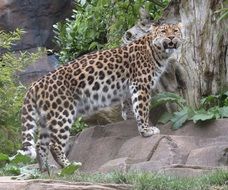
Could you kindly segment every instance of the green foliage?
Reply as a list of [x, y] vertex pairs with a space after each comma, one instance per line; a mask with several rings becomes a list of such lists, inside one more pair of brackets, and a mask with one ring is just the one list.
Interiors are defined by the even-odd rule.
[[219, 22], [228, 18], [228, 8], [223, 8], [219, 10], [214, 13], [219, 13], [219, 17], [218, 22]]
[[[14, 178], [17, 179], [21, 179], [19, 178], [26, 179], [30, 179], [39, 178], [41, 175], [37, 168], [29, 166], [29, 164], [33, 164], [35, 162], [31, 158], [26, 155], [22, 155], [21, 153], [17, 153], [15, 156], [11, 157], [8, 156], [8, 155], [1, 153], [0, 154], [0, 175], [9, 175], [18, 176]], [[79, 162], [73, 162], [68, 166], [64, 168], [60, 171], [59, 176], [73, 175], [77, 169], [81, 166], [81, 163]], [[48, 171], [48, 174], [50, 174], [50, 171]]]
[[4, 168], [3, 167], [2, 171], [4, 174], [5, 175], [20, 175], [21, 173], [20, 168], [18, 166], [9, 164], [6, 164]]
[[77, 169], [81, 166], [81, 164], [79, 161], [78, 163], [74, 162], [72, 163], [66, 167], [62, 169], [59, 175], [62, 176], [69, 175], [73, 175]]
[[7, 52], [14, 43], [15, 40], [19, 40], [21, 36], [24, 32], [17, 29], [15, 32], [7, 33], [0, 31], [0, 48], [3, 48], [5, 51], [5, 53], [0, 54], [0, 115], [0, 142], [1, 146], [0, 148], [0, 152], [5, 153], [13, 153], [17, 149], [19, 144], [19, 140], [18, 136], [20, 123], [19, 115], [20, 107], [21, 107], [26, 88], [18, 82], [18, 78], [16, 74], [19, 71], [25, 66], [32, 62], [39, 57], [40, 53], [36, 53], [31, 54], [26, 52], [22, 53], [18, 53], [16, 54], [12, 52]]
[[227, 184], [228, 174], [227, 170], [216, 170], [205, 175], [189, 178], [191, 177], [178, 177], [163, 175], [157, 173], [147, 172], [113, 172], [105, 174], [97, 173], [80, 173], [78, 172], [73, 175], [69, 176], [56, 176], [58, 179], [76, 182], [104, 183], [110, 183], [129, 184], [133, 186], [128, 189], [141, 190], [207, 190], [218, 189], [223, 190], [227, 189]]
[[158, 123], [166, 124], [169, 120], [170, 121], [173, 116], [174, 115], [168, 112], [166, 112], [162, 114], [158, 121]]
[[186, 106], [184, 107], [179, 111], [174, 113], [173, 117], [171, 119], [173, 126], [174, 129], [178, 129], [179, 128], [188, 120], [192, 117], [192, 113], [193, 113], [191, 108]]
[[5, 161], [9, 161], [9, 159], [8, 155], [1, 153], [0, 154], [0, 162]]
[[17, 29], [16, 30], [12, 32], [6, 33], [2, 31], [0, 31], [0, 46], [1, 48], [10, 49], [11, 46], [14, 45], [14, 42], [20, 40], [21, 36], [24, 32], [23, 30]]
[[22, 165], [23, 166], [25, 164], [31, 164], [33, 162], [30, 157], [23, 155], [19, 153], [12, 157], [9, 157], [8, 155], [1, 153], [0, 154], [0, 167], [1, 165], [0, 173], [1, 173], [5, 175], [20, 175], [22, 173], [23, 169]]
[[151, 108], [153, 108], [166, 103], [177, 103], [180, 107], [184, 107], [184, 105], [186, 102], [183, 98], [176, 94], [168, 92], [163, 92], [156, 95], [157, 96], [152, 97], [151, 104]]
[[0, 154], [0, 167], [4, 166], [8, 161], [9, 163], [9, 156], [5, 154], [1, 153]]
[[102, 48], [110, 48], [115, 47], [120, 45], [121, 39], [125, 31], [134, 25], [139, 17], [139, 10], [143, 5], [153, 18], [156, 19], [161, 15], [161, 11], [164, 6], [168, 4], [168, 0], [157, 1], [137, 0], [114, 1], [110, 0], [89, 0], [91, 1], [78, 0], [75, 4], [75, 8], [71, 19], [66, 19], [65, 22], [58, 23], [54, 25], [55, 39], [61, 50], [59, 53], [60, 58], [62, 62], [66, 62], [75, 58], [85, 53], [101, 49]]
[[75, 135], [82, 131], [84, 129], [88, 127], [88, 126], [82, 119], [82, 117], [78, 117], [77, 119], [72, 126], [70, 131], [71, 135]]
[[9, 159], [10, 163], [13, 164], [22, 164], [20, 163], [24, 164], [28, 164], [32, 163], [32, 162], [31, 158], [26, 155], [21, 155], [23, 154], [19, 153], [14, 156], [10, 158]]
[[224, 118], [228, 118], [228, 91], [217, 95], [212, 95], [205, 97], [201, 99], [199, 108], [195, 110], [187, 105], [185, 100], [181, 97], [173, 93], [166, 92], [162, 93], [159, 94], [153, 97], [151, 103], [151, 107], [153, 108], [162, 104], [169, 103], [176, 103], [179, 107], [180, 109], [172, 114], [165, 112], [158, 121], [164, 124], [168, 122], [169, 121], [171, 121], [174, 129], [177, 129], [183, 126], [184, 123], [189, 120], [193, 120], [194, 123], [206, 121], [214, 119]]

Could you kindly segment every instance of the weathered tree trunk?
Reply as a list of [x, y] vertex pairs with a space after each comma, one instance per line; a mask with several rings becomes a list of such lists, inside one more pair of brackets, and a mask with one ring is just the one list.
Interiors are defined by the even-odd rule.
[[221, 8], [224, 1], [220, 0], [181, 0], [179, 7], [180, 18], [184, 28], [183, 35], [185, 40], [181, 51], [179, 65], [181, 65], [181, 74], [186, 88], [182, 88], [181, 92], [187, 100], [190, 105], [197, 107], [200, 99], [203, 96], [211, 94], [216, 94], [227, 86], [228, 80], [228, 74], [227, 70], [228, 64], [228, 53], [227, 49], [228, 45], [228, 20], [222, 20], [218, 23], [219, 14], [214, 13]]

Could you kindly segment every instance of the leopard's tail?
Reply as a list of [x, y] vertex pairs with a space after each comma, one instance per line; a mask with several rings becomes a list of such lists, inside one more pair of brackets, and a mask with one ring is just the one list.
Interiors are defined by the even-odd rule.
[[34, 89], [30, 88], [27, 93], [25, 97], [24, 102], [22, 109], [21, 115], [22, 129], [22, 148], [17, 152], [25, 155], [27, 155], [33, 159], [37, 158], [36, 157], [35, 138], [34, 139], [35, 132], [37, 128], [37, 124], [38, 114], [37, 109]]

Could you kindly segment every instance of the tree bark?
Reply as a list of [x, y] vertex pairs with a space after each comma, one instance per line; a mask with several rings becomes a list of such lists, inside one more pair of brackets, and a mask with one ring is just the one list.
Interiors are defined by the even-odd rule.
[[228, 82], [228, 75], [227, 71], [228, 61], [227, 46], [228, 48], [228, 20], [224, 20], [218, 21], [219, 15], [214, 11], [221, 9], [223, 2], [222, 0], [208, 0], [204, 1], [198, 0], [181, 0], [179, 8], [180, 17], [184, 28], [183, 32], [184, 42], [181, 51], [179, 64], [181, 67], [181, 74], [186, 88], [182, 88], [181, 93], [185, 97], [189, 104], [196, 108], [199, 104], [199, 101], [202, 96], [218, 93], [226, 87]]

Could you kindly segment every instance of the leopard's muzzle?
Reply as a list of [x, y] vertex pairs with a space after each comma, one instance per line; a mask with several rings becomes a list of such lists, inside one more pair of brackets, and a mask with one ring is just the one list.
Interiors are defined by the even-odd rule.
[[168, 38], [163, 41], [163, 45], [164, 49], [177, 49], [179, 46], [179, 41], [175, 38], [172, 39], [172, 40]]

